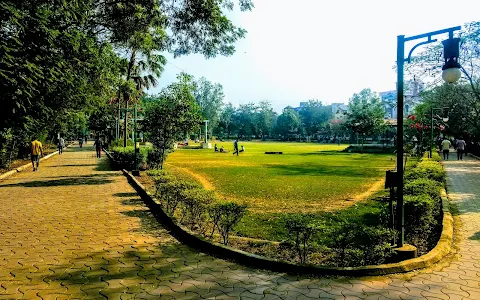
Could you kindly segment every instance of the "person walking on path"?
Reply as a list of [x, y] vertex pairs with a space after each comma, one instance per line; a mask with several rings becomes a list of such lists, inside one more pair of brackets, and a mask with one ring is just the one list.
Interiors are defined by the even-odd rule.
[[99, 137], [98, 136], [95, 140], [94, 144], [96, 151], [96, 157], [99, 158], [101, 157], [102, 143]]
[[234, 142], [234, 150], [233, 154], [234, 156], [236, 152], [237, 156], [239, 155], [238, 145], [238, 141], [237, 138]]
[[466, 142], [464, 141], [462, 137], [461, 137], [456, 141], [457, 155], [457, 160], [463, 160], [463, 154], [465, 150]]
[[40, 155], [44, 156], [43, 155], [42, 143], [35, 139], [31, 144], [31, 159], [33, 168], [33, 172], [34, 171], [38, 170], [39, 164]]
[[58, 144], [57, 145], [59, 154], [62, 154], [63, 153], [63, 149], [65, 146], [65, 142], [63, 138], [61, 136], [58, 140]]
[[83, 139], [81, 136], [78, 140], [80, 148], [82, 148], [83, 144]]
[[451, 143], [447, 138], [443, 138], [445, 139], [441, 142], [441, 147], [443, 151], [443, 158], [444, 160], [448, 160], [449, 156], [449, 149], [451, 145]]

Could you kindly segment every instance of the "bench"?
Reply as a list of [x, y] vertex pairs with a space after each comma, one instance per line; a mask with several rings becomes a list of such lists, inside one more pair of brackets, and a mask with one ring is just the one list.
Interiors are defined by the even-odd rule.
[[265, 154], [283, 154], [283, 152], [265, 152]]

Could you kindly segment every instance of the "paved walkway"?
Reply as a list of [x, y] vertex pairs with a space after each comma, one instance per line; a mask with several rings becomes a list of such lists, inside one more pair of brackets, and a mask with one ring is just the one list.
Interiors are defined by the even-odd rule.
[[80, 149], [75, 147], [42, 163], [38, 172], [28, 170], [0, 183], [0, 299], [79, 299], [83, 298], [138, 299], [302, 299], [480, 299], [480, 198], [480, 162], [468, 159], [462, 162], [452, 161], [446, 163], [449, 176], [449, 190], [459, 209], [459, 219], [462, 223], [458, 255], [447, 267], [405, 275], [355, 279], [341, 278], [308, 278], [251, 269], [203, 254], [178, 243], [156, 222], [120, 172], [109, 171], [107, 159], [96, 160], [92, 148]]

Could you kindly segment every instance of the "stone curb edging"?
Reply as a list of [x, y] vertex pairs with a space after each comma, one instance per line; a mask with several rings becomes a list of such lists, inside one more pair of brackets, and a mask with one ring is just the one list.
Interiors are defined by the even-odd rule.
[[[442, 189], [442, 207], [443, 211], [442, 232], [441, 236], [435, 247], [429, 252], [423, 256], [396, 263], [358, 267], [325, 267], [295, 264], [277, 260], [257, 255], [209, 241], [178, 225], [164, 212], [161, 206], [156, 200], [136, 178], [123, 168], [122, 172], [126, 177], [129, 182], [152, 212], [156, 219], [164, 225], [169, 230], [172, 235], [180, 241], [196, 249], [217, 257], [234, 261], [247, 266], [260, 269], [265, 269], [278, 272], [283, 272], [301, 274], [329, 275], [352, 276], [367, 276], [384, 275], [407, 272], [432, 266], [438, 262], [451, 251], [453, 236], [453, 218], [450, 212], [446, 191]], [[110, 154], [106, 152], [107, 156], [115, 162], [112, 158]]]
[[467, 154], [467, 155], [472, 157], [478, 160], [480, 160], [480, 157], [472, 154], [470, 153]]
[[[21, 166], [15, 169], [9, 171], [2, 174], [0, 174], [0, 180], [3, 180], [15, 174], [24, 170], [29, 167], [31, 167], [31, 163], [27, 163], [27, 164]], [[58, 150], [56, 151], [51, 153], [41, 158], [40, 161], [43, 161], [57, 154], [58, 154]], [[65, 147], [69, 147], [74, 144], [70, 144]]]

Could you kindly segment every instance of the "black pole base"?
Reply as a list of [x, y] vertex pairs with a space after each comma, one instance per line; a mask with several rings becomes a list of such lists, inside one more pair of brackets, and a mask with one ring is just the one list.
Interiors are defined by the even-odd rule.
[[417, 249], [414, 245], [404, 244], [402, 247], [393, 249], [395, 253], [394, 258], [393, 257], [394, 262], [398, 262], [414, 258], [418, 257], [417, 256]]

